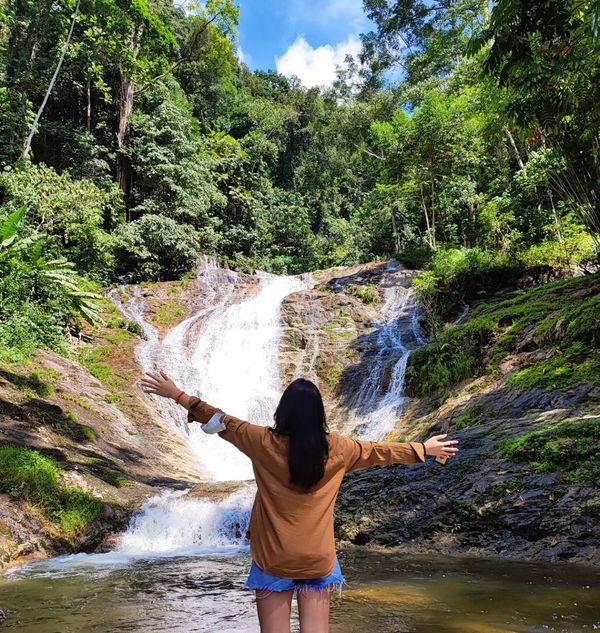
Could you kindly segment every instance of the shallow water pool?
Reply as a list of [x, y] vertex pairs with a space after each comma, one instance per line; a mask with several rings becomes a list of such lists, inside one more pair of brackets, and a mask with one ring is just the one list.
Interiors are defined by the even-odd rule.
[[[584, 633], [600, 629], [600, 571], [576, 566], [434, 556], [436, 560], [420, 557], [349, 550], [338, 555], [348, 582], [341, 599], [333, 597], [331, 621], [333, 633], [359, 633], [375, 631], [383, 633]], [[250, 564], [247, 553], [226, 550], [210, 554], [188, 553], [177, 556], [146, 559], [112, 554], [65, 557], [14, 569], [0, 577], [0, 606], [8, 616], [1, 630], [28, 633], [111, 633], [119, 631], [153, 633], [215, 632], [256, 633], [258, 629], [253, 594], [242, 587]]]

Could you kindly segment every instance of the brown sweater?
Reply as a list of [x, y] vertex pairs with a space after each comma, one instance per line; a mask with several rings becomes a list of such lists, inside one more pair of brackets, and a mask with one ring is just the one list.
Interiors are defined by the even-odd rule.
[[402, 442], [398, 443], [376, 442], [353, 439], [334, 433], [328, 433], [329, 453], [323, 478], [306, 493], [290, 485], [287, 455], [287, 438], [274, 433], [267, 427], [255, 425], [227, 414], [196, 397], [190, 397], [188, 421], [206, 422], [217, 412], [227, 428], [219, 433], [220, 437], [230, 442], [251, 459], [256, 480], [257, 490], [250, 521], [250, 545], [252, 557], [261, 569], [273, 575], [294, 579], [320, 578], [332, 572], [336, 561], [333, 518], [335, 502], [344, 474], [353, 470], [379, 465], [425, 463], [424, 445], [420, 442]]

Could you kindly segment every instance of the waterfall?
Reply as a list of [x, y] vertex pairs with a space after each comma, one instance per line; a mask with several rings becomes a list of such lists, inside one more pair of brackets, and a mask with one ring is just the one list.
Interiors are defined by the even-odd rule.
[[[259, 273], [249, 276], [222, 269], [207, 260], [199, 270], [197, 281], [205, 298], [204, 307], [172, 329], [161, 342], [158, 330], [146, 321], [146, 309], [141, 290], [135, 286], [132, 298], [123, 303], [115, 290], [110, 295], [123, 313], [140, 325], [146, 338], [135, 351], [141, 367], [146, 371], [164, 370], [182, 388], [233, 415], [260, 424], [270, 424], [281, 390], [279, 351], [281, 338], [280, 307], [285, 296], [315, 284], [311, 276], [295, 277]], [[186, 440], [204, 468], [207, 480], [244, 482], [238, 491], [220, 500], [192, 498], [186, 491], [168, 491], [147, 501], [124, 533], [119, 552], [128, 555], [158, 555], [166, 553], [222, 551], [243, 546], [255, 488], [252, 477], [251, 461], [226, 441], [203, 433], [197, 424], [187, 424], [187, 412], [175, 403], [153, 396], [156, 406]], [[381, 280], [383, 303], [371, 337], [367, 369], [349, 407], [354, 414], [345, 431], [366, 439], [380, 440], [393, 428], [406, 403], [404, 392], [405, 371], [411, 351], [426, 340], [419, 327], [419, 310], [410, 285], [410, 274], [397, 262], [390, 262]], [[319, 349], [318, 336], [305, 347], [295, 372], [313, 377]]]
[[360, 386], [350, 400], [350, 408], [353, 413], [353, 417], [346, 426], [346, 430], [363, 439], [374, 440], [382, 440], [389, 431], [393, 430], [408, 400], [405, 394], [405, 375], [409, 357], [414, 349], [425, 342], [425, 337], [419, 326], [420, 309], [410, 286], [410, 279], [399, 262], [392, 261], [388, 265], [380, 285], [383, 289], [384, 302], [378, 318], [374, 324], [374, 333], [371, 338], [374, 352]]
[[123, 537], [118, 552], [125, 555], [135, 555], [169, 553], [211, 553], [229, 548], [237, 550], [246, 544], [246, 534], [254, 491], [252, 487], [246, 487], [220, 501], [189, 498], [186, 491], [167, 491], [146, 501], [137, 515], [133, 519]]
[[[278, 276], [260, 272], [251, 277], [222, 269], [206, 260], [198, 272], [198, 280], [209, 299], [208, 306], [173, 328], [161, 342], [157, 330], [146, 321], [144, 303], [139, 287], [135, 287], [133, 296], [123, 304], [116, 291], [111, 291], [111, 298], [126, 316], [140, 325], [146, 337], [135, 352], [143, 371], [162, 370], [189, 394], [193, 394], [235, 416], [263, 425], [270, 423], [281, 392], [280, 371], [278, 353], [281, 335], [280, 306], [286, 296], [307, 286], [302, 277]], [[146, 502], [122, 537], [121, 552], [154, 554], [192, 550], [197, 552], [243, 546], [255, 488], [253, 484], [247, 483], [237, 492], [220, 501], [190, 498], [186, 492], [169, 491]], [[186, 439], [205, 470], [209, 481], [250, 480], [253, 476], [250, 460], [230, 444], [214, 436], [204, 434], [197, 424], [187, 424], [187, 411], [171, 401], [153, 396], [158, 409]]]

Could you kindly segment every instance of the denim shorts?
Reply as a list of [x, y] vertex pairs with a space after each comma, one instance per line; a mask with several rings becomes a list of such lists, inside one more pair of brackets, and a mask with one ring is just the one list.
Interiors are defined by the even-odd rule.
[[247, 589], [275, 591], [279, 592], [290, 590], [324, 590], [331, 591], [338, 590], [341, 596], [342, 585], [346, 582], [341, 570], [339, 562], [336, 556], [336, 562], [333, 571], [328, 575], [323, 577], [312, 579], [291, 579], [274, 576], [263, 570], [253, 560], [246, 584]]

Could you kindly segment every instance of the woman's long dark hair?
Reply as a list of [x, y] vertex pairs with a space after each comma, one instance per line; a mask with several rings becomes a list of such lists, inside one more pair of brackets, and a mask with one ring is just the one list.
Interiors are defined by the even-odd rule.
[[311, 380], [299, 378], [290, 383], [283, 393], [274, 415], [275, 423], [273, 432], [289, 437], [289, 451], [288, 455], [290, 478], [290, 483], [304, 489], [310, 488], [323, 477], [325, 466], [329, 451], [327, 436], [328, 430], [323, 402], [319, 389]]

